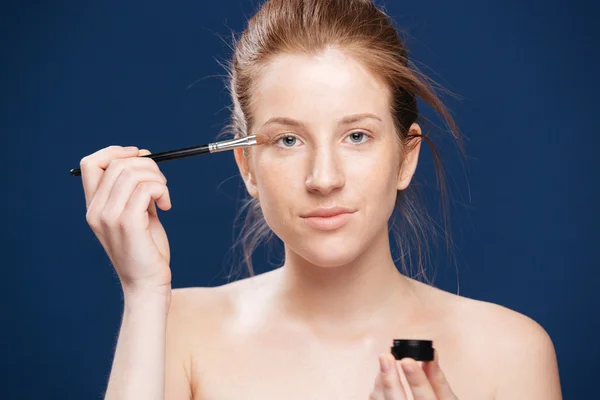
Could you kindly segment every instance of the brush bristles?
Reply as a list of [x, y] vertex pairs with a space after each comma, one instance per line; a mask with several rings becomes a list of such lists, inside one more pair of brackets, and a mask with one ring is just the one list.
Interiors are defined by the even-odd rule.
[[266, 143], [269, 139], [268, 135], [259, 133], [255, 135], [257, 145], [260, 145]]

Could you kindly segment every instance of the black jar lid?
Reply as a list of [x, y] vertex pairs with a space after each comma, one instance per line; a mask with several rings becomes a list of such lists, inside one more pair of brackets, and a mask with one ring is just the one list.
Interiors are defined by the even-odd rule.
[[393, 339], [393, 347], [391, 347], [391, 352], [394, 356], [396, 360], [400, 360], [405, 357], [412, 358], [417, 361], [433, 361], [434, 357], [434, 349], [432, 346], [433, 342], [430, 340], [422, 340], [410, 339], [406, 340], [402, 339]]

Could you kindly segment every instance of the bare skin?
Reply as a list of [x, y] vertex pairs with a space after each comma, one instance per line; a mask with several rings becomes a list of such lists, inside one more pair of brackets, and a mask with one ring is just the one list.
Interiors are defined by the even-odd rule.
[[[463, 400], [502, 399], [561, 399], [556, 362], [551, 342], [542, 328], [529, 318], [500, 306], [456, 296], [406, 278], [412, 292], [414, 317], [409, 325], [391, 317], [327, 330], [320, 330], [281, 309], [277, 288], [281, 270], [271, 272], [216, 288], [174, 289], [172, 307], [179, 308], [170, 322], [172, 334], [166, 343], [176, 342], [177, 347], [190, 351], [180, 360], [185, 366], [170, 371], [185, 371], [182, 377], [167, 373], [167, 393], [178, 382], [191, 387], [189, 395], [194, 399], [325, 399], [368, 400], [379, 371], [378, 355], [389, 352], [393, 338], [431, 338], [439, 355], [441, 367], [456, 397]], [[403, 306], [396, 305], [396, 314], [403, 315]], [[404, 373], [399, 368], [402, 381], [407, 385]], [[406, 399], [417, 398], [408, 392]]]
[[[459, 297], [407, 278], [398, 272], [391, 256], [386, 223], [398, 190], [408, 187], [417, 165], [419, 146], [405, 156], [400, 169], [400, 151], [394, 144], [394, 133], [386, 87], [356, 61], [333, 48], [320, 56], [284, 55], [275, 58], [258, 82], [254, 115], [256, 130], [273, 136], [274, 143], [254, 148], [247, 158], [238, 150], [235, 158], [250, 195], [260, 199], [265, 219], [285, 244], [285, 266], [271, 272], [215, 289], [182, 290], [185, 312], [171, 331], [188, 331], [186, 348], [190, 349], [187, 371], [195, 399], [440, 399], [561, 399], [553, 347], [543, 329], [530, 319], [498, 306]], [[391, 359], [390, 350], [394, 338], [432, 339], [438, 352], [444, 385], [419, 367], [409, 383], [400, 362], [394, 362], [400, 373], [381, 379], [379, 357]], [[323, 232], [305, 226], [299, 216], [316, 205], [342, 205], [356, 210], [350, 223], [337, 230]], [[378, 118], [357, 118], [346, 126], [342, 122], [346, 116], [370, 114]], [[365, 132], [372, 136], [350, 138], [351, 132]], [[421, 134], [420, 127], [414, 123], [410, 131]]]
[[[398, 190], [406, 190], [417, 167], [420, 144], [403, 154], [396, 141], [388, 88], [355, 60], [335, 48], [318, 55], [281, 54], [269, 62], [256, 83], [252, 132], [269, 135], [269, 143], [251, 148], [247, 155], [235, 150], [235, 159], [249, 194], [259, 199], [266, 222], [285, 245], [285, 265], [268, 273], [215, 288], [171, 289], [170, 253], [166, 235], [155, 209], [170, 210], [171, 204], [165, 178], [152, 160], [138, 158], [142, 151], [113, 146], [82, 159], [82, 176], [88, 211], [87, 220], [107, 252], [121, 280], [126, 305], [106, 395], [106, 399], [236, 399], [452, 400], [459, 399], [536, 400], [560, 400], [561, 396], [554, 346], [546, 333], [535, 321], [500, 306], [455, 296], [400, 275], [392, 259], [387, 228]], [[438, 361], [421, 365], [409, 359], [395, 361], [389, 352], [393, 339], [433, 339]], [[345, 206], [350, 216], [344, 226], [327, 230], [313, 226], [306, 213], [331, 206]], [[419, 135], [421, 128], [415, 122], [408, 130]], [[393, 366], [385, 371], [386, 360]]]

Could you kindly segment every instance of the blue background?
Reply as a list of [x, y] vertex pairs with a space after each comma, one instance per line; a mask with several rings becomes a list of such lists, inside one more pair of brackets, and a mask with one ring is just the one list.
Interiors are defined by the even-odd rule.
[[[106, 255], [85, 222], [85, 204], [80, 180], [67, 173], [84, 156], [110, 144], [137, 145], [155, 152], [212, 141], [227, 121], [229, 99], [218, 60], [228, 59], [230, 30], [242, 31], [246, 17], [253, 13], [255, 2], [235, 0], [205, 1], [59, 1], [3, 3], [0, 15], [1, 60], [0, 133], [4, 148], [1, 156], [3, 228], [2, 233], [1, 398], [100, 399], [108, 377], [122, 309], [120, 287]], [[598, 2], [544, 0], [488, 2], [480, 0], [388, 2], [386, 11], [410, 34], [409, 49], [424, 71], [463, 99], [447, 101], [468, 141], [468, 158], [464, 167], [454, 147], [434, 127], [430, 129], [445, 159], [452, 199], [453, 233], [459, 256], [458, 274], [440, 252], [436, 285], [465, 296], [498, 303], [535, 318], [550, 334], [556, 347], [565, 398], [589, 398], [597, 393], [600, 327], [598, 286], [599, 190], [597, 102], [598, 50]], [[232, 223], [242, 191], [231, 152], [160, 164], [168, 179], [174, 208], [161, 216], [172, 245], [173, 287], [226, 284], [230, 263], [227, 253], [233, 240]], [[417, 175], [434, 184], [430, 153], [425, 147]], [[425, 192], [434, 213], [439, 193], [432, 189]], [[268, 268], [257, 256], [258, 272]]]

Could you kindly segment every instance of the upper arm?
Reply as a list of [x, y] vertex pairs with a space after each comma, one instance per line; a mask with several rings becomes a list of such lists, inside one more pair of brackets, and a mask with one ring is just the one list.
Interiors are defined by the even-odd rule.
[[171, 302], [167, 320], [166, 332], [165, 371], [165, 400], [188, 400], [192, 399], [191, 381], [191, 362], [189, 342], [187, 339], [189, 335], [185, 325], [189, 299], [189, 289], [172, 289]]
[[499, 400], [561, 400], [562, 396], [557, 361], [553, 343], [547, 332], [535, 321], [523, 315], [513, 312], [509, 312], [513, 315], [507, 315], [507, 330], [504, 334], [505, 338], [499, 339], [501, 344], [498, 348], [501, 352], [497, 372], [499, 380], [499, 384], [495, 398]]

